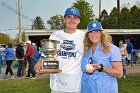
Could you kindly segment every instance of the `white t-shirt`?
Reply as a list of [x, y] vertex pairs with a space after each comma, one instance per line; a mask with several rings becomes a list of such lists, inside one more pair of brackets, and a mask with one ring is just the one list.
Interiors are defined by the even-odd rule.
[[57, 31], [52, 34], [49, 39], [53, 40], [57, 40], [61, 42], [58, 44], [57, 45], [57, 49], [60, 51], [57, 51], [56, 58], [59, 62], [59, 69], [63, 70], [62, 71], [61, 73], [57, 73], [53, 74], [50, 75], [50, 87], [52, 90], [61, 91], [72, 92], [76, 92], [80, 91], [81, 81], [82, 72], [81, 71], [81, 60], [83, 53], [83, 41], [85, 34], [85, 32], [78, 30], [75, 32], [71, 34], [66, 33], [62, 30], [58, 31]]

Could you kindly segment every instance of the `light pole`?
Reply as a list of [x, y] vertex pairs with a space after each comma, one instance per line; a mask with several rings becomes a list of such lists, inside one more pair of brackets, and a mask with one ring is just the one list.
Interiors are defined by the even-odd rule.
[[99, 18], [101, 14], [101, 0], [99, 0]]
[[23, 41], [22, 40], [22, 29], [21, 26], [22, 28], [21, 24], [22, 26], [21, 21], [21, 9], [20, 5], [21, 7], [20, 3], [21, 5], [21, 0], [18, 0], [18, 22], [19, 26], [18, 24], [19, 28], [19, 42]]
[[120, 13], [120, 0], [117, 0], [117, 8]]

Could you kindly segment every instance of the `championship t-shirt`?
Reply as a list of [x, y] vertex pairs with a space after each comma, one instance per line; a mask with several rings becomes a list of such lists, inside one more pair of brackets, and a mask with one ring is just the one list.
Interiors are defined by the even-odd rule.
[[60, 42], [57, 45], [57, 52], [55, 56], [56, 58], [59, 62], [59, 69], [63, 70], [62, 71], [61, 73], [51, 74], [50, 77], [50, 88], [53, 90], [61, 91], [74, 92], [80, 91], [81, 81], [82, 72], [81, 71], [81, 60], [83, 53], [83, 41], [85, 34], [85, 32], [78, 30], [75, 32], [71, 34], [66, 33], [62, 30], [53, 32], [49, 39], [54, 40], [56, 40]]

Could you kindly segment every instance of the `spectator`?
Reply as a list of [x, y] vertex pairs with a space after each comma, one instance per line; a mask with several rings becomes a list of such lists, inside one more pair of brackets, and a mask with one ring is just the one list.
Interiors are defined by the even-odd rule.
[[6, 63], [7, 66], [4, 78], [5, 80], [7, 77], [8, 72], [10, 72], [11, 76], [11, 79], [15, 79], [14, 78], [12, 67], [11, 68], [14, 58], [14, 49], [12, 48], [12, 44], [10, 42], [7, 46], [6, 44], [6, 50], [4, 52]]
[[127, 39], [127, 45], [126, 49], [128, 54], [127, 61], [127, 65], [130, 65], [130, 62], [132, 65], [133, 52], [133, 46], [130, 41], [130, 39]]
[[[22, 67], [22, 75], [23, 77], [26, 73], [27, 60], [27, 58], [25, 58], [25, 55], [24, 57], [24, 61]], [[24, 51], [24, 55], [26, 54], [27, 47], [26, 42], [25, 42], [23, 46]]]
[[43, 52], [44, 50], [42, 43], [40, 48], [39, 46], [39, 55], [40, 57]]
[[1, 69], [3, 64], [2, 59], [2, 54], [4, 50], [1, 44], [0, 45], [0, 75], [2, 73], [2, 69]]
[[35, 64], [36, 64], [39, 58], [39, 52], [37, 50], [37, 46], [35, 45], [33, 45], [35, 49], [34, 54], [34, 60]]
[[[34, 59], [34, 53], [35, 49], [34, 48], [31, 44], [31, 41], [27, 41], [26, 44], [27, 42], [27, 50], [25, 56], [25, 58], [27, 58], [29, 66], [28, 68], [28, 72], [26, 78], [35, 79], [36, 77], [36, 73], [34, 67], [35, 66]], [[32, 77], [30, 77], [30, 76], [30, 71], [32, 75]]]
[[120, 40], [119, 43], [119, 47], [121, 54], [122, 61], [123, 67], [123, 78], [126, 78], [126, 58], [127, 54], [126, 49], [123, 45], [123, 40]]
[[24, 42], [20, 42], [17, 48], [16, 49], [16, 57], [18, 61], [18, 65], [17, 76], [20, 77], [24, 74], [21, 73], [23, 73], [23, 69], [22, 69], [24, 62], [24, 49], [23, 48]]

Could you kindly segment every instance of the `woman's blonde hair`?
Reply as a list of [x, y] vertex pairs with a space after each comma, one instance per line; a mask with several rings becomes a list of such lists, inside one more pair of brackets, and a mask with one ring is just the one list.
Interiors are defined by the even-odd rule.
[[[107, 54], [108, 53], [110, 52], [110, 46], [112, 43], [112, 39], [111, 35], [110, 35], [106, 32], [105, 31], [101, 31], [101, 44], [103, 47], [103, 52]], [[83, 40], [84, 46], [84, 51], [86, 54], [91, 47], [92, 45], [92, 43], [89, 38], [88, 35], [89, 32], [88, 31], [85, 35], [84, 42]]]

